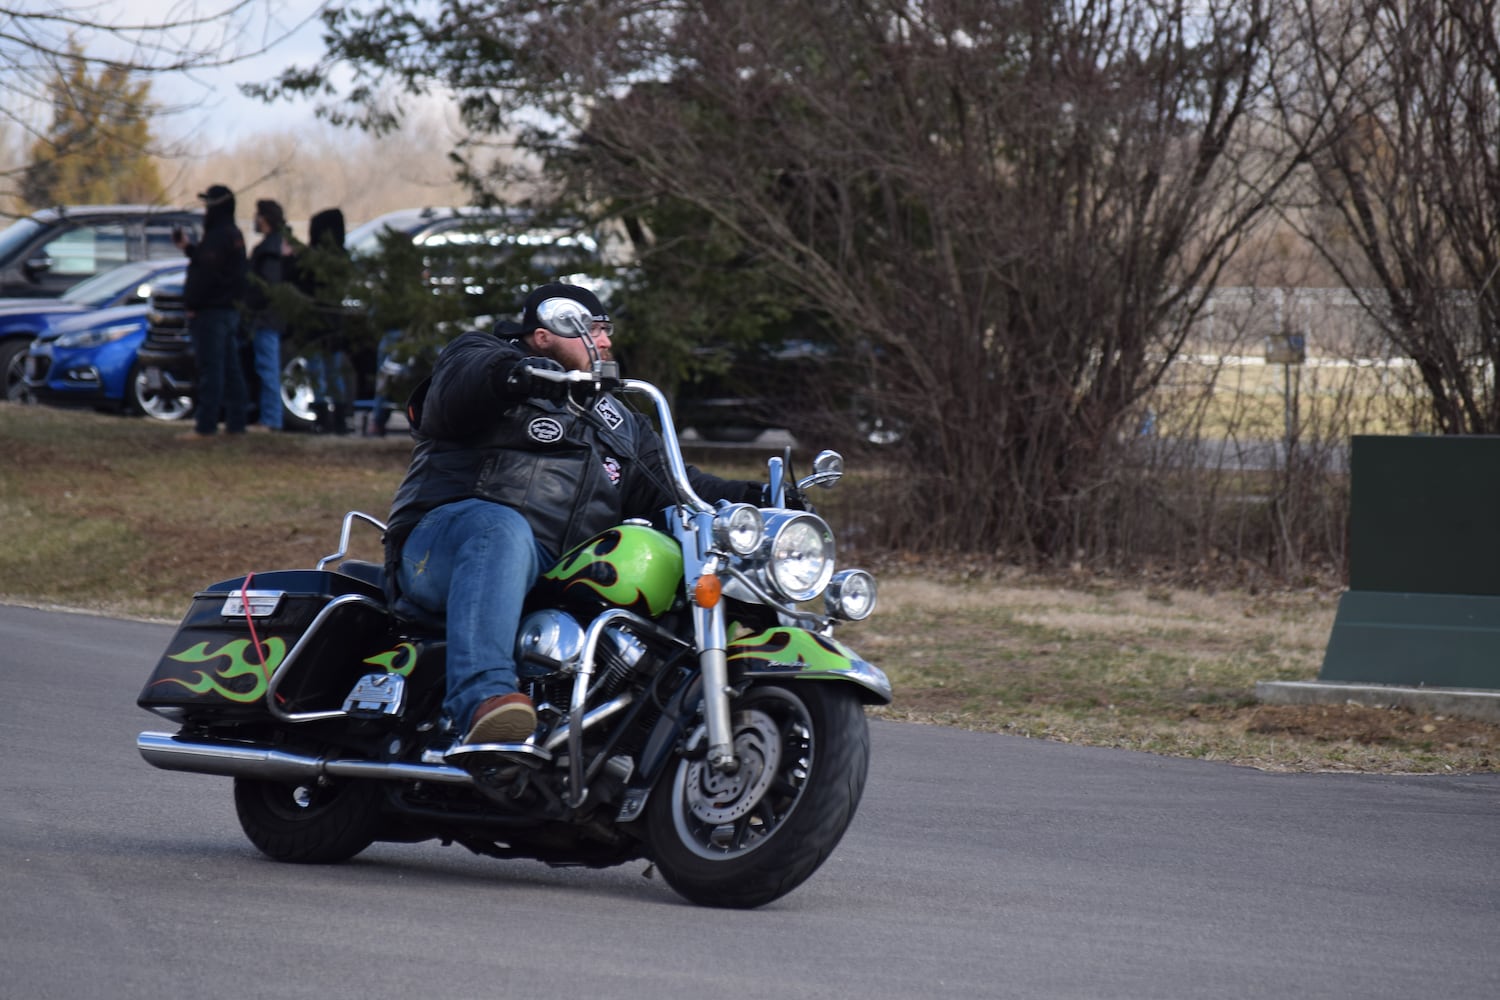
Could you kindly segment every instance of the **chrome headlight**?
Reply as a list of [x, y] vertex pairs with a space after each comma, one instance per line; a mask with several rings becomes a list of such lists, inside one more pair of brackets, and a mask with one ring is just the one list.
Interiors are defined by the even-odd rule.
[[727, 506], [715, 514], [713, 521], [713, 537], [716, 545], [742, 556], [754, 553], [760, 546], [764, 538], [765, 526], [760, 510], [748, 504], [739, 503]]
[[85, 330], [61, 335], [55, 340], [58, 348], [71, 349], [95, 347], [118, 340], [141, 330], [140, 324], [131, 323], [129, 324], [118, 324], [102, 328]]
[[835, 547], [832, 532], [820, 517], [808, 513], [777, 512], [767, 515], [767, 541], [762, 549], [766, 553], [765, 575], [772, 588], [782, 597], [795, 602], [810, 600], [824, 590], [833, 574], [835, 561]]
[[851, 569], [839, 572], [833, 576], [824, 595], [826, 611], [830, 616], [844, 620], [857, 621], [867, 618], [873, 613], [877, 602], [877, 590], [875, 578], [865, 570]]

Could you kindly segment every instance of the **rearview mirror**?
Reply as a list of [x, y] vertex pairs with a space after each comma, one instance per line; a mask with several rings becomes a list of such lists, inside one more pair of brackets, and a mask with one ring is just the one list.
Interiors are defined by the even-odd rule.
[[544, 300], [537, 308], [537, 314], [540, 324], [550, 332], [559, 337], [571, 339], [589, 337], [593, 316], [585, 306], [572, 299], [558, 297]]

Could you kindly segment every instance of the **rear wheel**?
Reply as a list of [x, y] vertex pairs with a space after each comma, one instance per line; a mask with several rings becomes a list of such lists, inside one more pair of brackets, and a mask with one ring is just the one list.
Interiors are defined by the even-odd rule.
[[30, 394], [24, 382], [24, 361], [30, 345], [30, 337], [15, 337], [0, 342], [0, 376], [3, 376], [5, 400], [15, 402], [28, 402]]
[[[748, 908], [768, 903], [797, 887], [823, 863], [843, 836], [859, 803], [868, 771], [869, 735], [862, 707], [852, 689], [834, 682], [807, 682], [787, 686], [757, 685], [734, 702], [731, 720], [735, 751], [742, 765], [733, 776], [715, 772], [701, 759], [685, 758], [663, 775], [648, 804], [648, 837], [653, 859], [666, 881], [685, 898], [702, 905]], [[705, 736], [701, 727], [688, 746], [700, 744]]]
[[314, 374], [307, 357], [299, 354], [287, 359], [283, 366], [281, 393], [283, 408], [283, 426], [289, 429], [310, 430], [316, 428], [318, 415], [315, 405], [318, 397], [314, 388]]
[[235, 780], [234, 793], [237, 814], [243, 831], [254, 845], [272, 859], [283, 862], [321, 864], [341, 862], [353, 857], [374, 842], [380, 823], [381, 788], [377, 782], [358, 780], [328, 783], [285, 784], [241, 778]]

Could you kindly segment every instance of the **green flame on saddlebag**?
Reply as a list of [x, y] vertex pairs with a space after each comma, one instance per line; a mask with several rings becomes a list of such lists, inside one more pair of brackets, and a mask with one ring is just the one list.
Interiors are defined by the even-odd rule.
[[282, 661], [287, 651], [285, 639], [269, 636], [264, 643], [265, 663], [261, 663], [258, 656], [252, 659], [246, 655], [252, 642], [248, 639], [237, 639], [211, 651], [207, 641], [200, 642], [186, 650], [169, 655], [167, 659], [186, 664], [210, 663], [220, 659], [228, 660], [227, 664], [213, 671], [195, 670], [191, 672], [191, 679], [170, 677], [157, 680], [155, 684], [177, 684], [196, 694], [212, 693], [231, 701], [249, 703], [264, 696], [269, 678]]
[[683, 561], [677, 544], [664, 534], [644, 526], [623, 525], [601, 534], [571, 551], [542, 577], [541, 588], [553, 594], [558, 603], [581, 603], [596, 607], [621, 607], [649, 617], [660, 615], [670, 608], [679, 595], [683, 572]]

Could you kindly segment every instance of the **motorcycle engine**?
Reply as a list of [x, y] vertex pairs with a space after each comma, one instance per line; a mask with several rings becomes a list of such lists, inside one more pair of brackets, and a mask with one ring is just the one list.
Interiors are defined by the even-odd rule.
[[[518, 676], [522, 683], [531, 687], [534, 700], [566, 705], [570, 702], [573, 679], [579, 669], [585, 641], [584, 628], [570, 615], [557, 609], [545, 609], [527, 615], [518, 631], [516, 654]], [[632, 673], [642, 666], [648, 652], [646, 645], [623, 629], [608, 626], [601, 635], [596, 652], [596, 667], [589, 700], [594, 703], [611, 698], [622, 689]]]

